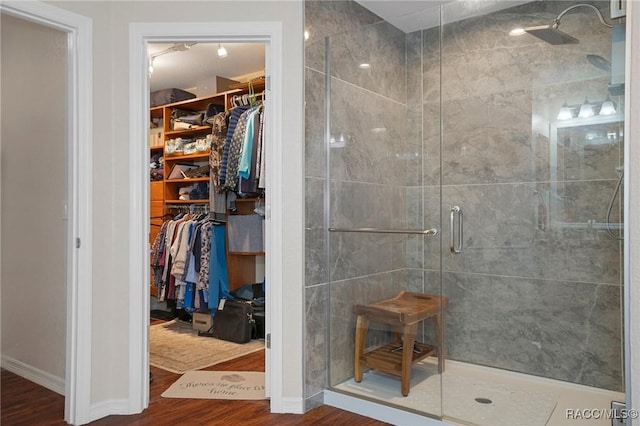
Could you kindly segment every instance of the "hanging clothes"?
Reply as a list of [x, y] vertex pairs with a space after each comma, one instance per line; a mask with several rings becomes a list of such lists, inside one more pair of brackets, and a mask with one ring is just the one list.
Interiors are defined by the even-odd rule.
[[211, 250], [209, 276], [209, 289], [208, 306], [213, 317], [221, 298], [233, 298], [230, 293], [229, 288], [228, 270], [227, 269], [225, 244], [226, 226], [222, 224], [213, 226], [213, 241], [211, 245]]
[[219, 179], [220, 185], [225, 185], [227, 178], [227, 172], [230, 150], [231, 140], [233, 136], [240, 117], [244, 112], [250, 108], [249, 104], [236, 107], [231, 110], [227, 128], [227, 134], [225, 140], [225, 144], [223, 152], [223, 155], [220, 167], [220, 174]]
[[159, 301], [174, 300], [177, 307], [192, 313], [199, 309], [206, 308], [210, 302], [215, 306], [222, 297], [230, 298], [225, 246], [225, 224], [218, 225], [207, 218], [199, 219], [187, 216], [165, 221], [153, 244], [151, 260], [154, 273], [154, 283], [158, 291]]

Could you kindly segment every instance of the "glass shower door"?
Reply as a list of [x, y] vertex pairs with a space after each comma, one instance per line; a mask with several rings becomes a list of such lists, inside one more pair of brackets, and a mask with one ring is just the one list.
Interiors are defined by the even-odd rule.
[[[329, 386], [337, 391], [433, 416], [440, 416], [440, 378], [436, 346], [441, 329], [432, 314], [440, 309], [440, 273], [439, 100], [431, 98], [425, 105], [425, 95], [438, 94], [433, 78], [425, 84], [424, 60], [427, 34], [419, 31], [408, 35], [385, 21], [351, 32], [338, 34], [327, 39], [325, 79], [327, 107], [326, 147], [327, 153], [325, 218], [327, 230], [329, 275]], [[396, 301], [394, 307], [384, 306], [384, 314], [370, 310], [372, 304], [398, 297], [404, 291], [403, 303]], [[428, 319], [404, 319], [403, 315], [413, 315], [412, 311], [432, 310]], [[403, 383], [403, 356], [410, 373]], [[439, 70], [437, 58], [430, 58], [429, 66]], [[426, 116], [422, 113], [426, 107], [432, 112]], [[437, 27], [429, 35], [438, 37]]]
[[[511, 30], [547, 24], [576, 2], [534, 2], [489, 13], [478, 13], [477, 2], [458, 1], [442, 6], [441, 48], [442, 132], [442, 215], [454, 217], [442, 231], [442, 288], [450, 303], [447, 312], [447, 368], [442, 379], [442, 417], [483, 425], [545, 425], [564, 420], [566, 407], [559, 406], [560, 394], [567, 395], [566, 382], [584, 385], [623, 399], [622, 283], [623, 250], [619, 237], [622, 227], [620, 182], [623, 159], [623, 88], [614, 84], [612, 28], [602, 24], [591, 6], [572, 9], [563, 18], [559, 29], [580, 40], [575, 44], [551, 44], [526, 32]], [[592, 2], [607, 16], [609, 2]], [[602, 409], [609, 408], [610, 400], [604, 399]]]

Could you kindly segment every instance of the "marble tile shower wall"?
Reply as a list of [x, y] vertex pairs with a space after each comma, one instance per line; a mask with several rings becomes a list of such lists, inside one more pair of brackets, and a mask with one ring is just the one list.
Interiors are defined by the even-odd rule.
[[[407, 270], [408, 262], [422, 264], [422, 254], [413, 249], [412, 259], [408, 260], [407, 249], [420, 243], [405, 236], [391, 235], [331, 234], [331, 259], [326, 258], [328, 243], [325, 239], [322, 215], [327, 163], [324, 143], [325, 103], [325, 60], [330, 62], [331, 135], [337, 142], [331, 153], [330, 186], [332, 227], [355, 227], [406, 228], [422, 221], [422, 214], [408, 215], [407, 205], [421, 198], [422, 146], [421, 123], [421, 93], [422, 75], [421, 56], [421, 40], [412, 44], [406, 34], [352, 2], [307, 1], [305, 16], [309, 38], [306, 42], [306, 227], [307, 372], [306, 393], [310, 405], [316, 403], [314, 396], [326, 387], [353, 376], [353, 339], [355, 324], [352, 306], [394, 296], [402, 289], [422, 290], [422, 269]], [[326, 333], [328, 323], [331, 328], [331, 376], [327, 384]], [[332, 281], [331, 296], [332, 316], [327, 324], [327, 305], [329, 273]], [[381, 339], [385, 331], [371, 332], [369, 343], [374, 344]], [[325, 57], [324, 36], [330, 36], [329, 58]], [[357, 66], [362, 63], [371, 64], [366, 71]], [[407, 46], [415, 51], [408, 55]], [[409, 87], [407, 80], [417, 82]]]
[[[622, 390], [621, 291], [621, 245], [603, 232], [560, 225], [566, 223], [605, 222], [606, 208], [616, 183], [615, 167], [620, 163], [622, 142], [599, 150], [576, 149], [574, 145], [557, 145], [563, 164], [551, 164], [550, 125], [563, 102], [575, 104], [607, 97], [608, 74], [590, 65], [584, 57], [590, 53], [610, 58], [610, 34], [591, 11], [577, 9], [562, 20], [562, 30], [580, 39], [580, 45], [551, 46], [531, 36], [509, 37], [507, 31], [515, 27], [548, 23], [571, 2], [536, 2], [489, 15], [444, 25], [442, 43], [442, 206], [460, 205], [465, 213], [465, 248], [462, 256], [443, 255], [443, 290], [450, 298], [447, 332], [449, 358], [620, 391]], [[430, 276], [429, 261], [437, 254], [425, 247], [425, 274]], [[425, 166], [424, 182], [436, 181]], [[597, 6], [607, 14], [608, 2], [596, 2]], [[553, 169], [557, 170], [557, 182], [550, 182]], [[427, 96], [425, 91], [425, 110], [431, 110]], [[442, 238], [448, 242], [448, 230], [444, 228]], [[425, 146], [432, 144], [425, 130]], [[545, 209], [556, 217], [544, 217]], [[425, 81], [439, 77], [425, 76]]]
[[305, 42], [305, 225], [305, 264], [305, 408], [310, 409], [322, 403], [322, 391], [326, 388], [328, 367], [327, 348], [328, 323], [327, 318], [328, 283], [326, 243], [323, 218], [324, 212], [323, 204], [326, 172], [326, 158], [324, 144], [325, 108], [325, 37], [351, 28], [376, 22], [381, 19], [352, 2], [334, 1], [305, 1], [305, 29], [310, 37]]

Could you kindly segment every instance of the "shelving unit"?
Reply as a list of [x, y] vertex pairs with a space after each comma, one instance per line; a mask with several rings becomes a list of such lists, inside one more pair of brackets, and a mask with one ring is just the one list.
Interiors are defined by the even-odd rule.
[[[204, 138], [211, 133], [211, 127], [204, 125], [181, 130], [173, 130], [171, 126], [172, 112], [176, 109], [197, 112], [206, 111], [210, 104], [216, 105], [218, 111], [231, 109], [233, 96], [247, 94], [249, 90], [249, 83], [242, 83], [233, 86], [232, 90], [206, 97], [186, 100], [151, 108], [149, 117], [162, 125], [162, 145], [156, 148], [150, 148], [150, 156], [155, 152], [162, 152], [164, 161], [164, 180], [150, 183], [150, 210], [151, 222], [150, 243], [154, 241], [162, 223], [162, 217], [172, 212], [172, 206], [180, 206], [201, 205], [209, 203], [209, 198], [180, 200], [179, 195], [180, 188], [200, 183], [209, 183], [210, 177], [204, 177], [168, 179], [175, 164], [184, 164], [201, 166], [209, 163], [209, 150], [187, 155], [179, 154], [168, 154], [164, 149], [168, 140], [179, 138], [187, 139], [196, 138]], [[227, 258], [230, 289], [234, 290], [244, 284], [256, 282], [256, 260], [260, 257], [264, 257], [264, 252], [229, 252], [227, 239]], [[258, 199], [236, 199], [237, 210], [233, 212], [227, 212], [227, 215], [238, 214], [251, 214]], [[253, 91], [258, 94], [265, 89], [264, 79], [252, 80]], [[152, 292], [156, 289], [152, 285]]]

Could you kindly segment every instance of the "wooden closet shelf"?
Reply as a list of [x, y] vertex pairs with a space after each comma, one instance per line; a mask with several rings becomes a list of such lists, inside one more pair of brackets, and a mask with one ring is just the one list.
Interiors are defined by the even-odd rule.
[[194, 135], [192, 134], [202, 133], [203, 131], [207, 131], [211, 132], [212, 128], [211, 126], [197, 126], [189, 129], [173, 130], [169, 130], [164, 133], [168, 137], [187, 136]]
[[174, 179], [170, 179], [163, 181], [167, 184], [180, 183], [185, 184], [183, 183], [198, 182], [209, 182], [210, 178], [209, 176], [205, 176], [207, 177], [186, 178]]
[[183, 160], [200, 159], [204, 160], [208, 159], [209, 155], [209, 151], [205, 151], [207, 152], [198, 152], [194, 154], [182, 155], [166, 154], [165, 152], [165, 163], [167, 160], [170, 161]]
[[209, 203], [209, 199], [202, 199], [182, 200], [172, 200], [166, 199], [164, 204], [188, 204], [205, 203]]

